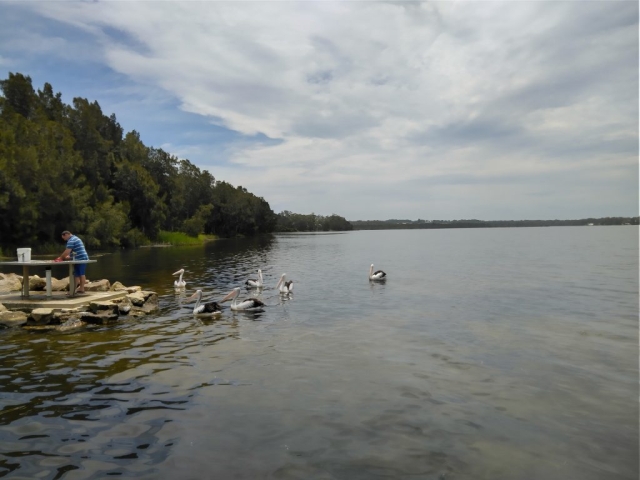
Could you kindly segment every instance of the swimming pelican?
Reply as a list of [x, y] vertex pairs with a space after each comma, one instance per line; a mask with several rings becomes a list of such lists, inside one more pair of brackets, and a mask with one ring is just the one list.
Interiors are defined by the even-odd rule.
[[187, 300], [197, 299], [196, 304], [193, 310], [193, 315], [204, 316], [209, 316], [218, 314], [222, 312], [222, 307], [216, 302], [210, 302], [201, 304], [202, 290], [198, 290]]
[[226, 296], [222, 299], [221, 303], [226, 302], [224, 301], [232, 300], [230, 308], [234, 311], [253, 311], [262, 310], [264, 306], [263, 302], [255, 298], [248, 298], [239, 302], [238, 302], [237, 298], [240, 292], [240, 287], [236, 287]]
[[385, 272], [381, 270], [373, 271], [374, 267], [374, 264], [371, 264], [369, 274], [369, 280], [371, 281], [375, 281], [386, 280], [386, 274]]
[[179, 279], [175, 281], [174, 282], [174, 287], [177, 289], [185, 288], [186, 286], [186, 281], [183, 280], [184, 269], [181, 269], [171, 274], [175, 276], [179, 274]]
[[293, 281], [285, 281], [286, 275], [287, 274], [282, 274], [280, 279], [276, 287], [282, 295], [283, 294], [288, 294], [293, 292]]
[[245, 283], [246, 287], [249, 288], [262, 288], [263, 286], [263, 278], [261, 269], [257, 270], [258, 275], [258, 279], [248, 279]]

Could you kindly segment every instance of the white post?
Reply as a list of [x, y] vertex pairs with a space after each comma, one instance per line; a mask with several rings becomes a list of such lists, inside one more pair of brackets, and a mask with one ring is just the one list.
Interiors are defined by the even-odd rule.
[[51, 267], [46, 267], [46, 295], [48, 299], [50, 299], [52, 295], [52, 291], [51, 276], [52, 276], [51, 271]]
[[25, 299], [29, 297], [29, 286], [30, 288], [29, 279], [29, 270], [28, 266], [24, 265], [23, 266], [23, 284], [22, 295]]
[[75, 295], [75, 291], [76, 287], [75, 282], [75, 278], [73, 274], [73, 264], [69, 264], [69, 287], [70, 297], [74, 297]]

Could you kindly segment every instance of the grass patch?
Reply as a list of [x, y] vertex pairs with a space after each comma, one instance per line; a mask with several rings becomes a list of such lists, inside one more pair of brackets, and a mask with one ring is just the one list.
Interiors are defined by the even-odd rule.
[[193, 245], [201, 245], [209, 241], [217, 239], [216, 235], [209, 235], [199, 234], [198, 237], [192, 237], [182, 232], [175, 232], [161, 231], [158, 236], [158, 243], [176, 246]]

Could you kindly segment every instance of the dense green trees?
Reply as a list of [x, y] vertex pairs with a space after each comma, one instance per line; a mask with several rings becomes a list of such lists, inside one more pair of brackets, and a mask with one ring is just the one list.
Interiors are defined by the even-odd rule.
[[336, 231], [348, 231], [353, 229], [353, 225], [344, 218], [334, 214], [330, 216], [323, 216], [312, 214], [298, 214], [286, 210], [278, 214], [277, 223], [277, 231], [286, 232], [297, 232]]
[[224, 182], [218, 182], [208, 171], [202, 171], [187, 160], [181, 160], [160, 149], [146, 147], [135, 130], [124, 135], [115, 115], [105, 116], [98, 103], [75, 97], [72, 106], [65, 105], [48, 82], [40, 91], [34, 91], [30, 77], [12, 73], [0, 83], [0, 248], [58, 243], [61, 230], [68, 229], [81, 234], [90, 248], [97, 249], [136, 245], [155, 239], [161, 230], [216, 234], [221, 236], [248, 235], [274, 231], [277, 217], [264, 199], [257, 197], [241, 187], [235, 188]]
[[88, 247], [94, 250], [134, 246], [155, 240], [161, 230], [185, 232], [193, 236], [202, 233], [223, 236], [251, 235], [282, 230], [291, 231], [346, 230], [352, 226], [336, 214], [328, 217], [298, 215], [287, 212], [277, 216], [265, 200], [254, 195], [241, 186], [235, 187], [223, 181], [217, 181], [208, 171], [203, 171], [186, 159], [179, 159], [160, 149], [145, 146], [136, 131], [125, 133], [114, 115], [106, 116], [97, 102], [75, 97], [71, 105], [66, 105], [48, 82], [36, 93], [29, 76], [10, 73], [8, 78], [0, 81], [0, 235], [0, 248], [33, 247], [58, 243], [61, 230], [68, 229], [81, 235]]

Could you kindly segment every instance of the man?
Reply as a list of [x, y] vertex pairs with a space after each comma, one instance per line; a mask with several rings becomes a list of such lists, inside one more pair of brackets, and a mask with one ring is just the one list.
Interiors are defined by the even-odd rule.
[[[67, 241], [65, 251], [56, 260], [60, 261], [68, 259], [83, 260], [89, 260], [89, 258], [83, 243], [79, 238], [70, 232], [65, 230], [61, 235], [63, 240]], [[76, 264], [74, 267], [74, 275], [77, 287], [75, 294], [81, 294], [85, 293], [85, 286], [86, 278], [85, 274], [86, 270], [86, 264]], [[68, 256], [73, 252], [73, 258]], [[70, 292], [70, 294], [74, 294], [74, 292]]]

